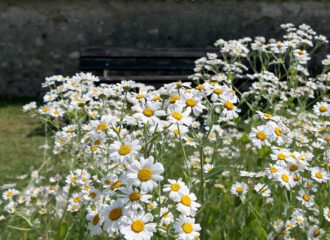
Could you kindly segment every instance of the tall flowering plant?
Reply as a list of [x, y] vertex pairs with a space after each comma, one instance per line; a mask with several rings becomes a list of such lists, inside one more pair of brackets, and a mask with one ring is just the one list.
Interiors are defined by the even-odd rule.
[[[328, 238], [330, 214], [328, 203], [329, 186], [330, 107], [328, 95], [329, 85], [329, 57], [322, 61], [324, 68], [316, 77], [311, 77], [307, 66], [316, 49], [327, 42], [325, 37], [317, 34], [307, 25], [294, 26], [286, 23], [282, 27], [285, 32], [282, 40], [266, 39], [262, 37], [226, 41], [221, 39], [214, 43], [220, 50], [196, 61], [195, 73], [191, 77], [193, 83], [173, 82], [158, 89], [131, 81], [123, 81], [118, 84], [102, 84], [97, 77], [87, 73], [79, 73], [72, 77], [54, 76], [47, 78], [43, 85], [48, 91], [41, 106], [31, 103], [23, 107], [33, 116], [40, 119], [45, 127], [44, 163], [31, 177], [29, 184], [25, 188], [17, 189], [12, 184], [2, 185], [2, 205], [7, 226], [23, 236], [27, 234], [45, 239], [107, 238], [114, 239], [181, 239], [185, 240], [208, 239], [255, 239], [313, 239]], [[5, 231], [6, 236], [12, 236], [10, 231]]]

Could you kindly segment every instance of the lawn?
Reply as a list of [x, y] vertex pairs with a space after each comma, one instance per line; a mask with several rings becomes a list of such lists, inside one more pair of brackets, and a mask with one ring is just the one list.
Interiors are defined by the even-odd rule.
[[0, 99], [0, 185], [12, 182], [18, 182], [17, 176], [21, 176], [26, 174], [30, 174], [32, 170], [40, 165], [42, 161], [42, 151], [39, 150], [39, 146], [43, 144], [44, 142], [42, 127], [41, 123], [37, 120], [32, 118], [26, 113], [22, 112], [22, 107], [24, 104], [29, 102], [29, 99]]

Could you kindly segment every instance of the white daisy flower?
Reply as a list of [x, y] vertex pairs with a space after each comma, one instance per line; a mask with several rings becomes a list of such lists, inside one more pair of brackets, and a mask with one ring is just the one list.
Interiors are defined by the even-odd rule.
[[305, 221], [305, 218], [304, 213], [301, 209], [297, 209], [293, 212], [292, 217], [292, 219], [297, 223], [295, 224], [302, 225], [303, 225]]
[[117, 141], [110, 145], [110, 152], [111, 150], [110, 157], [111, 157], [117, 161], [119, 161], [123, 163], [126, 161], [124, 160], [130, 160], [134, 158], [134, 156], [138, 156], [138, 152], [141, 148], [140, 143], [139, 145], [139, 140], [133, 140], [129, 137], [127, 137], [123, 142]]
[[276, 176], [277, 179], [281, 184], [283, 186], [288, 190], [290, 190], [295, 184], [293, 177], [287, 170], [280, 168], [277, 173]]
[[250, 131], [249, 137], [253, 144], [254, 145], [258, 148], [261, 148], [263, 145], [270, 146], [270, 141], [271, 143], [273, 134], [272, 136], [273, 131], [271, 127], [266, 125], [261, 125], [256, 128], [252, 128], [251, 133]]
[[186, 192], [182, 192], [180, 196], [180, 199], [177, 199], [177, 210], [183, 214], [187, 215], [188, 217], [189, 215], [193, 216], [195, 215], [198, 209], [201, 205], [200, 204], [196, 202], [197, 198], [194, 193], [189, 193], [189, 191], [184, 191]]
[[160, 210], [160, 215], [162, 219], [161, 221], [167, 225], [171, 224], [174, 220], [174, 217], [171, 211], [166, 207], [162, 207]]
[[307, 61], [310, 60], [309, 54], [308, 54], [306, 50], [303, 50], [297, 49], [293, 51], [293, 53], [297, 60], [300, 64], [307, 64]]
[[236, 183], [232, 185], [231, 190], [231, 194], [238, 196], [245, 196], [248, 190], [248, 187], [246, 183], [242, 182], [236, 182]]
[[188, 127], [187, 127], [183, 125], [171, 125], [169, 128], [169, 132], [170, 136], [175, 137], [179, 137], [181, 133], [181, 136], [185, 136], [186, 133], [190, 131], [189, 130]]
[[305, 191], [301, 189], [298, 194], [297, 199], [298, 200], [307, 208], [309, 208], [313, 207], [315, 203], [314, 202], [314, 196], [309, 194]]
[[164, 116], [165, 115], [165, 111], [163, 110], [161, 110], [161, 103], [159, 102], [152, 102], [148, 101], [144, 104], [141, 104], [142, 106], [139, 104], [135, 105], [132, 109], [138, 113], [133, 114], [133, 117], [143, 122], [144, 123], [148, 123], [152, 125], [154, 125], [159, 124], [161, 120], [159, 118], [160, 116]]
[[195, 220], [196, 219], [185, 216], [180, 216], [180, 217], [174, 224], [174, 228], [178, 235], [178, 239], [183, 240], [192, 240], [199, 239], [199, 232], [201, 229], [200, 225], [199, 224], [195, 224]]
[[177, 123], [181, 125], [184, 124], [182, 125], [190, 126], [192, 122], [192, 118], [188, 115], [190, 115], [190, 109], [188, 109], [184, 110], [182, 105], [172, 105], [168, 107], [168, 118], [169, 122], [177, 124], [175, 123]]
[[129, 216], [125, 216], [125, 222], [124, 220], [125, 225], [120, 228], [120, 232], [124, 235], [125, 239], [130, 240], [148, 240], [152, 238], [153, 234], [156, 230], [156, 223], [152, 223], [153, 219], [153, 218], [152, 214], [148, 213], [145, 214], [144, 211], [139, 212], [141, 213], [136, 212], [132, 212]]
[[264, 197], [270, 197], [271, 192], [268, 186], [268, 185], [260, 183], [259, 183], [255, 185], [254, 190], [258, 193], [262, 195]]
[[164, 166], [160, 163], [155, 163], [154, 165], [154, 159], [151, 155], [150, 157], [146, 159], [142, 157], [138, 160], [140, 161], [134, 160], [133, 160], [131, 164], [127, 167], [127, 176], [129, 180], [129, 183], [133, 184], [135, 186], [140, 186], [143, 192], [149, 192], [153, 190], [158, 184], [156, 183], [163, 180], [163, 177], [161, 175], [164, 171]]
[[125, 208], [129, 209], [130, 208], [135, 209], [142, 208], [142, 203], [149, 203], [152, 196], [143, 192], [134, 189], [130, 186], [129, 186], [122, 190], [122, 193], [125, 195], [120, 196], [120, 200], [121, 199], [126, 203]]
[[233, 104], [237, 103], [231, 100], [223, 100], [223, 107], [224, 107], [222, 111], [221, 115], [224, 120], [230, 120], [238, 117], [238, 113], [240, 112], [240, 109], [236, 108], [238, 107]]
[[308, 240], [317, 240], [321, 238], [324, 234], [325, 233], [324, 230], [315, 225], [311, 227], [310, 228], [308, 231]]
[[188, 188], [182, 180], [182, 178], [177, 179], [179, 180], [174, 180], [170, 179], [168, 180], [169, 184], [165, 184], [163, 188], [164, 193], [165, 192], [169, 192], [169, 198], [175, 201], [179, 201], [182, 194], [183, 193], [188, 191], [189, 190]]
[[315, 115], [320, 116], [330, 116], [330, 104], [329, 104], [325, 102], [319, 102], [313, 106], [313, 110]]
[[315, 167], [310, 169], [311, 173], [311, 178], [320, 183], [324, 183], [328, 181], [329, 179], [329, 173], [327, 172], [322, 168], [318, 167]]
[[276, 164], [283, 165], [285, 161], [288, 161], [293, 158], [291, 158], [291, 154], [289, 150], [284, 148], [283, 149], [279, 148], [276, 148], [272, 147], [272, 154], [270, 154], [271, 159], [277, 162], [276, 163]]
[[126, 202], [120, 199], [116, 201], [109, 205], [105, 205], [103, 208], [102, 214], [104, 218], [103, 230], [110, 234], [118, 233], [120, 228], [122, 225], [123, 216], [125, 216], [127, 211], [124, 207], [125, 203]]
[[11, 188], [13, 189], [9, 189], [2, 193], [2, 198], [5, 200], [12, 200], [12, 199], [14, 196], [19, 194], [19, 191], [15, 189]]
[[329, 207], [325, 207], [323, 210], [323, 214], [325, 218], [329, 223], [330, 221], [330, 211]]
[[181, 95], [181, 99], [180, 101], [182, 105], [186, 105], [186, 107], [192, 111], [195, 116], [199, 116], [203, 111], [203, 110], [207, 108], [203, 105], [202, 104], [202, 99], [198, 92], [193, 91], [191, 92], [186, 92]]
[[88, 229], [91, 236], [93, 236], [98, 235], [102, 233], [102, 228], [101, 228], [103, 221], [103, 217], [97, 212], [96, 212], [92, 211], [94, 212], [89, 212], [86, 217], [86, 219], [88, 222]]

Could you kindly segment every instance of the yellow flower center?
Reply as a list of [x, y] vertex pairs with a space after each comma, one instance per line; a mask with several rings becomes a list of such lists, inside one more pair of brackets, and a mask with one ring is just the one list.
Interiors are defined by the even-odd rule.
[[203, 85], [199, 85], [195, 87], [197, 88], [195, 89], [199, 90], [203, 90], [205, 87]]
[[108, 179], [105, 179], [104, 182], [105, 185], [110, 185], [111, 183], [112, 182]]
[[111, 219], [113, 221], [115, 221], [119, 219], [122, 215], [122, 211], [121, 208], [115, 208], [110, 211], [108, 216], [110, 220]]
[[283, 181], [287, 183], [288, 181], [289, 183], [289, 178], [287, 174], [282, 174], [281, 177]]
[[320, 172], [318, 172], [315, 174], [316, 178], [321, 179], [323, 178], [323, 174]]
[[278, 159], [281, 160], [285, 160], [286, 159], [286, 155], [282, 153], [278, 154]]
[[326, 112], [328, 108], [326, 107], [328, 106], [320, 106], [319, 109], [320, 112]]
[[92, 146], [91, 149], [92, 152], [96, 152], [98, 150], [98, 146]]
[[157, 101], [160, 100], [161, 96], [159, 95], [152, 98], [153, 101]]
[[94, 141], [95, 146], [96, 145], [100, 145], [101, 144], [101, 140], [98, 139]]
[[147, 205], [148, 210], [149, 209], [153, 209], [154, 207], [155, 206], [151, 203]]
[[92, 224], [95, 225], [97, 225], [100, 219], [99, 215], [97, 214], [93, 217], [92, 222]]
[[121, 184], [121, 181], [117, 180], [119, 181], [117, 181], [111, 186], [111, 190], [117, 189]]
[[262, 114], [266, 117], [271, 118], [272, 116], [272, 114], [268, 113], [266, 113]]
[[242, 186], [238, 186], [237, 188], [236, 186], [236, 192], [238, 193], [242, 193], [244, 189], [243, 188]]
[[177, 129], [176, 128], [173, 132], [174, 135], [179, 135], [179, 130]]
[[181, 199], [181, 203], [186, 206], [190, 206], [191, 204], [191, 200], [189, 196], [190, 195], [184, 195]]
[[218, 95], [222, 94], [223, 91], [219, 88], [217, 88], [213, 90], [213, 94], [214, 93]]
[[132, 231], [136, 232], [134, 233], [139, 233], [143, 231], [144, 229], [144, 222], [141, 220], [137, 220], [133, 222], [132, 221], [131, 227]]
[[305, 194], [306, 195], [302, 195], [304, 196], [302, 197], [304, 201], [309, 202], [310, 200], [310, 196]]
[[152, 170], [149, 168], [143, 168], [139, 170], [138, 175], [139, 180], [143, 182], [148, 181], [152, 178], [153, 174]]
[[147, 108], [143, 110], [143, 114], [148, 117], [152, 117], [154, 115], [154, 111], [152, 109], [148, 108]]
[[313, 183], [311, 182], [307, 182], [307, 186], [310, 187], [314, 186], [313, 185]]
[[287, 226], [289, 228], [293, 227], [293, 224], [292, 223], [288, 223]]
[[71, 207], [71, 211], [72, 210], [74, 211], [78, 209], [78, 206], [76, 205], [72, 205]]
[[180, 189], [180, 185], [177, 183], [175, 183], [171, 185], [171, 190], [175, 192], [179, 191]]
[[290, 171], [292, 171], [293, 172], [298, 170], [298, 166], [296, 165], [291, 165], [290, 167]]
[[185, 233], [190, 234], [193, 230], [193, 226], [189, 223], [185, 223], [182, 225], [182, 229]]
[[330, 135], [326, 136], [324, 138], [325, 141], [330, 141]]
[[182, 114], [178, 112], [173, 112], [172, 115], [172, 117], [179, 121], [183, 118]]
[[256, 136], [259, 140], [264, 141], [266, 139], [266, 135], [263, 131], [259, 131], [261, 132], [258, 132]]
[[76, 182], [77, 181], [77, 177], [74, 176], [70, 178], [70, 182]]
[[132, 202], [137, 201], [141, 198], [141, 194], [138, 192], [132, 192], [129, 196], [130, 201]]
[[192, 99], [187, 99], [186, 101], [186, 105], [190, 107], [195, 107], [197, 103], [196, 100]]
[[8, 197], [12, 197], [13, 196], [13, 192], [10, 191], [6, 193], [7, 198]]
[[303, 55], [304, 54], [304, 50], [299, 50], [298, 53], [299, 55]]
[[49, 110], [49, 108], [45, 107], [41, 109], [42, 112], [47, 113]]
[[281, 135], [282, 137], [282, 132], [280, 128], [275, 128], [275, 134], [280, 137]]
[[109, 125], [105, 123], [101, 123], [97, 126], [96, 130], [103, 131], [107, 130], [108, 126]]
[[93, 199], [96, 198], [97, 194], [94, 192], [90, 192], [89, 195], [89, 197]]
[[277, 172], [277, 168], [273, 167], [271, 167], [270, 170], [271, 173], [276, 173]]
[[136, 99], [141, 99], [145, 97], [145, 95], [143, 94], [136, 94]]
[[227, 101], [224, 105], [224, 107], [228, 110], [233, 110], [234, 106], [232, 102]]
[[173, 104], [174, 103], [181, 98], [177, 95], [173, 96], [171, 96], [169, 100], [169, 102]]
[[316, 229], [313, 234], [314, 237], [318, 237], [320, 235], [320, 231]]
[[130, 146], [125, 144], [126, 145], [123, 145], [119, 148], [118, 153], [123, 156], [129, 154], [131, 152], [131, 148]]
[[80, 202], [81, 198], [78, 196], [79, 197], [76, 197], [72, 200], [76, 203]]

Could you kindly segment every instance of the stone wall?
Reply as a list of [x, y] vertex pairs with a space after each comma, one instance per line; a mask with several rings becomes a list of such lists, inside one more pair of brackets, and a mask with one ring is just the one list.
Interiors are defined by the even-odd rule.
[[115, 1], [107, 0], [1, 0], [0, 5], [0, 59], [0, 95], [19, 96], [35, 96], [41, 94], [40, 84], [47, 75], [58, 74], [70, 75], [78, 71], [79, 49], [92, 46], [121, 47], [203, 47], [210, 46], [219, 38], [229, 39], [247, 36], [264, 35], [270, 37], [275, 37], [279, 35], [279, 24], [288, 22], [309, 24], [320, 33], [330, 37], [330, 1], [308, 1], [302, 0], [290, 1], [270, 0], [266, 1], [250, 0], [160, 0], [119, 0]]

